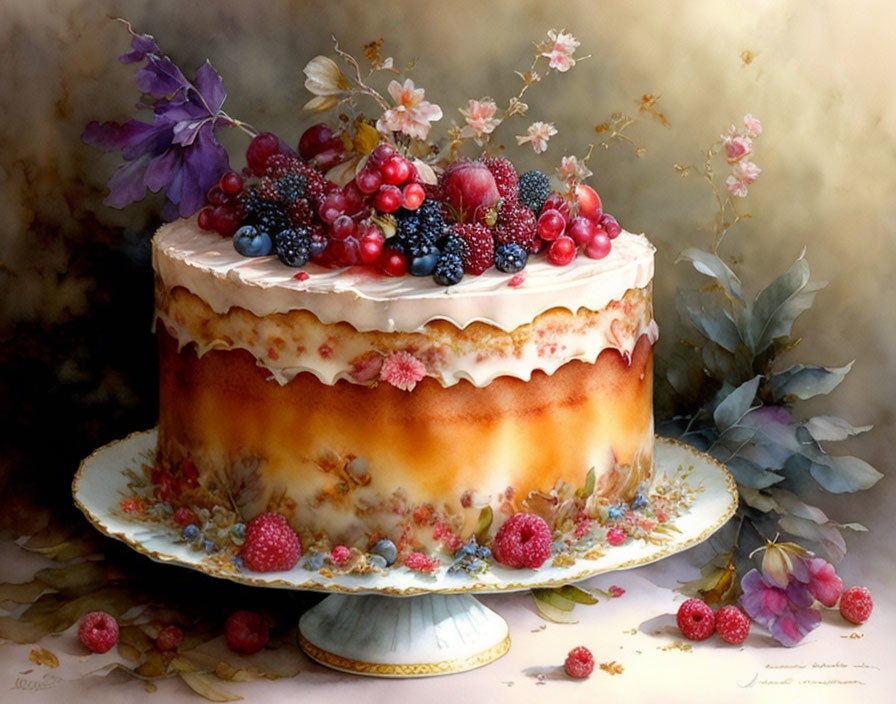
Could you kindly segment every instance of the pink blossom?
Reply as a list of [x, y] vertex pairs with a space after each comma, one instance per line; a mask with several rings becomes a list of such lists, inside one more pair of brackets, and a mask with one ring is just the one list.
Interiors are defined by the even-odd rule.
[[731, 175], [726, 178], [726, 183], [728, 192], [737, 197], [746, 197], [748, 193], [748, 186], [756, 180], [761, 172], [761, 170], [754, 162], [741, 160], [734, 164]]
[[749, 134], [754, 137], [759, 135], [762, 131], [760, 120], [748, 113], [744, 118], [744, 123]]
[[843, 590], [843, 583], [830, 563], [820, 557], [814, 557], [808, 560], [808, 567], [809, 579], [807, 585], [809, 592], [825, 606], [830, 607], [834, 606], [839, 599]]
[[551, 136], [556, 135], [557, 131], [553, 124], [538, 121], [531, 124], [528, 129], [526, 136], [517, 135], [516, 139], [519, 146], [526, 143], [531, 143], [535, 152], [539, 154], [544, 152], [547, 148], [547, 144]]
[[477, 141], [484, 135], [490, 134], [500, 122], [494, 117], [497, 110], [497, 106], [495, 102], [491, 100], [484, 100], [480, 101], [470, 99], [467, 110], [458, 109], [465, 118], [467, 125], [464, 129], [463, 136], [473, 136]]
[[796, 645], [809, 632], [819, 625], [822, 616], [817, 609], [812, 607], [814, 601], [805, 584], [796, 580], [791, 581], [786, 589], [779, 588], [763, 577], [758, 570], [753, 569], [744, 576], [741, 582], [742, 593], [741, 604], [752, 620], [768, 628], [773, 638], [787, 647]]
[[594, 174], [587, 167], [584, 162], [580, 163], [576, 156], [564, 156], [561, 161], [561, 165], [557, 170], [557, 174], [559, 179], [564, 182], [573, 180], [582, 181]]
[[392, 79], [387, 90], [397, 106], [386, 111], [377, 122], [377, 129], [381, 132], [401, 132], [411, 137], [422, 140], [426, 139], [431, 127], [430, 123], [442, 119], [442, 111], [439, 106], [424, 100], [425, 91], [421, 88], [416, 88], [411, 79], [406, 79], [403, 85]]
[[728, 162], [730, 165], [749, 155], [752, 151], [752, 141], [750, 137], [743, 135], [729, 136], [723, 135], [724, 145]]
[[426, 367], [421, 361], [408, 352], [402, 350], [393, 352], [384, 360], [380, 372], [380, 380], [387, 382], [402, 390], [411, 391], [415, 388], [416, 384], [427, 375]]
[[549, 58], [549, 67], [564, 73], [577, 63], [573, 57], [574, 51], [580, 44], [573, 35], [563, 31], [549, 30], [547, 35], [553, 44], [548, 51], [542, 53], [541, 55]]

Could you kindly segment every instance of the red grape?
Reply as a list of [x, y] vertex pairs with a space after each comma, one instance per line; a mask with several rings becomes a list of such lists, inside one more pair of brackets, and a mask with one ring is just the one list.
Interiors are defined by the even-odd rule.
[[552, 209], [543, 210], [537, 222], [536, 230], [539, 237], [547, 241], [554, 241], [562, 234], [566, 227], [566, 220], [559, 210]]
[[572, 262], [576, 255], [576, 243], [572, 238], [564, 235], [557, 238], [551, 245], [548, 251], [548, 261], [555, 265], [564, 266]]
[[604, 257], [610, 252], [612, 245], [611, 240], [607, 233], [603, 228], [599, 228], [594, 236], [586, 245], [585, 251], [588, 257], [595, 259], [600, 259]]
[[376, 208], [382, 212], [389, 213], [396, 211], [401, 207], [402, 199], [402, 192], [397, 186], [391, 185], [382, 185], [374, 197], [374, 204]]

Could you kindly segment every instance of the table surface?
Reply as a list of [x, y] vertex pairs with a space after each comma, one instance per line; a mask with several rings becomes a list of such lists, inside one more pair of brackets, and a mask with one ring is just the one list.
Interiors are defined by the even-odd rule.
[[[530, 592], [484, 595], [479, 598], [508, 621], [513, 644], [508, 655], [478, 670], [443, 677], [406, 680], [384, 680], [342, 674], [321, 667], [291, 647], [245, 658], [247, 666], [263, 656], [266, 667], [297, 674], [282, 679], [237, 683], [216, 681], [224, 690], [254, 702], [331, 702], [349, 698], [363, 702], [420, 701], [432, 702], [485, 701], [543, 702], [546, 696], [593, 702], [598, 696], [607, 701], [787, 701], [804, 696], [807, 702], [891, 701], [896, 675], [889, 664], [896, 624], [896, 604], [885, 587], [892, 579], [896, 564], [892, 559], [874, 560], [866, 552], [865, 582], [874, 592], [875, 606], [872, 618], [862, 626], [849, 626], [835, 610], [825, 610], [822, 624], [795, 647], [785, 649], [756, 626], [742, 646], [729, 646], [716, 637], [695, 644], [684, 640], [675, 626], [675, 612], [684, 597], [674, 590], [678, 583], [699, 575], [700, 547], [653, 564], [630, 570], [600, 575], [579, 584], [586, 588], [608, 590], [613, 584], [626, 590], [621, 596], [575, 607], [576, 624], [558, 624], [545, 621], [537, 614]], [[157, 692], [148, 694], [142, 681], [103, 668], [121, 659], [115, 649], [103, 655], [88, 655], [78, 640], [75, 626], [31, 646], [0, 641], [0, 701], [36, 703], [66, 701], [121, 702], [204, 702], [178, 678], [157, 681]], [[0, 542], [0, 581], [24, 582], [50, 562], [7, 540]], [[578, 645], [588, 646], [598, 663], [617, 663], [622, 671], [613, 674], [598, 667], [588, 680], [574, 681], [565, 676], [561, 667], [567, 651]], [[45, 647], [60, 659], [57, 667], [36, 664], [28, 659], [33, 648]], [[235, 657], [219, 639], [203, 647], [233, 663]]]

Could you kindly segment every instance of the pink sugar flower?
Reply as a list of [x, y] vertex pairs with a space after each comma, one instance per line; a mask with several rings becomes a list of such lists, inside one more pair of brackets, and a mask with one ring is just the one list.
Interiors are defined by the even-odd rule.
[[404, 391], [412, 391], [418, 382], [427, 375], [425, 364], [408, 352], [402, 350], [393, 352], [384, 360], [380, 373], [380, 380], [387, 382]]
[[518, 145], [522, 145], [526, 143], [531, 143], [535, 152], [539, 154], [543, 153], [547, 148], [547, 144], [551, 136], [556, 135], [557, 131], [553, 124], [537, 121], [530, 125], [525, 136], [517, 135], [516, 138]]
[[748, 113], [744, 118], [744, 123], [747, 130], [752, 137], [758, 136], [762, 131], [760, 120]]
[[425, 91], [421, 88], [416, 88], [412, 79], [406, 79], [403, 85], [392, 79], [388, 87], [388, 91], [395, 103], [395, 107], [387, 110], [377, 122], [377, 129], [381, 132], [400, 132], [416, 139], [425, 140], [431, 128], [430, 123], [441, 119], [443, 115], [439, 106], [424, 100]]
[[729, 136], [731, 135], [722, 135], [728, 163], [732, 164], [742, 159], [752, 153], [752, 141], [750, 137], [743, 135]]
[[568, 71], [576, 62], [572, 55], [580, 44], [572, 34], [566, 33], [564, 31], [550, 30], [547, 35], [553, 43], [549, 51], [545, 51], [541, 55], [549, 59], [549, 66], [557, 71], [564, 72]]
[[482, 136], [492, 133], [500, 121], [495, 118], [497, 105], [494, 101], [485, 99], [481, 101], [470, 99], [467, 110], [459, 109], [460, 113], [465, 117], [466, 125], [462, 132], [463, 137], [472, 137], [481, 143]]
[[746, 197], [748, 193], [748, 186], [756, 180], [761, 172], [761, 169], [754, 162], [741, 160], [734, 164], [731, 175], [726, 178], [726, 183], [728, 192], [737, 197]]

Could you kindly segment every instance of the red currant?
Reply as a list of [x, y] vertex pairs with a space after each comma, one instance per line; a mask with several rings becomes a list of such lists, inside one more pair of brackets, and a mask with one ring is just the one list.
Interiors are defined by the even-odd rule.
[[585, 251], [587, 256], [593, 259], [600, 259], [606, 256], [610, 251], [612, 244], [610, 238], [607, 233], [603, 228], [598, 228], [594, 236], [586, 245]]
[[554, 265], [563, 266], [567, 265], [572, 262], [576, 255], [576, 242], [570, 237], [564, 235], [557, 238], [551, 245], [548, 251], [548, 261]]
[[593, 238], [597, 231], [597, 227], [590, 219], [580, 216], [573, 219], [569, 224], [566, 234], [573, 238], [577, 245], [585, 245]]
[[379, 268], [384, 274], [397, 277], [407, 274], [407, 262], [404, 254], [401, 250], [390, 247], [385, 247], [378, 262]]
[[225, 195], [236, 195], [243, 189], [243, 180], [241, 176], [234, 171], [227, 171], [221, 178], [218, 185]]
[[368, 164], [355, 176], [355, 182], [360, 192], [364, 194], [371, 194], [377, 191], [383, 183], [383, 175], [377, 170]]
[[426, 198], [426, 193], [424, 187], [418, 183], [411, 183], [404, 186], [402, 190], [402, 207], [408, 210], [417, 210]]
[[200, 211], [197, 220], [198, 227], [203, 230], [214, 230], [213, 215], [213, 208], [207, 207]]
[[390, 213], [400, 209], [402, 202], [402, 192], [397, 186], [391, 185], [384, 185], [379, 188], [374, 198], [374, 205], [380, 212]]
[[536, 228], [537, 233], [543, 240], [550, 241], [554, 241], [562, 234], [566, 227], [566, 220], [560, 211], [553, 209], [543, 210], [538, 220]]

